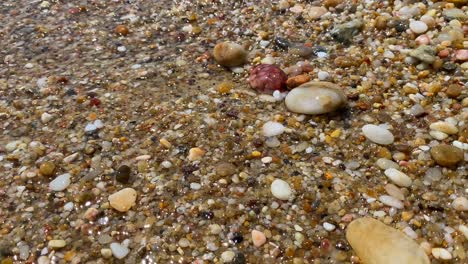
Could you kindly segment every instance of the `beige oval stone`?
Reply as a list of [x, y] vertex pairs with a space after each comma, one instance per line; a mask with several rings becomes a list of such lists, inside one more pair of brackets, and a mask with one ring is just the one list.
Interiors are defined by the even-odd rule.
[[216, 45], [213, 51], [213, 55], [215, 59], [220, 65], [228, 67], [233, 67], [242, 65], [246, 61], [247, 53], [244, 48], [240, 45], [236, 43], [230, 42], [221, 42]]
[[108, 201], [109, 199], [110, 206], [120, 212], [127, 212], [131, 207], [135, 205], [136, 201], [137, 194], [135, 190], [132, 188], [125, 188], [109, 196]]
[[460, 162], [464, 159], [464, 154], [462, 150], [456, 147], [449, 145], [444, 144], [440, 144], [431, 148], [430, 152], [432, 157], [436, 162], [438, 164], [442, 166], [450, 167], [455, 165]]
[[322, 114], [334, 111], [345, 105], [347, 100], [345, 95], [338, 85], [329, 82], [313, 81], [301, 85], [289, 92], [285, 99], [285, 103], [288, 110], [296, 113], [307, 114]]
[[442, 121], [438, 121], [438, 122], [433, 123], [430, 125], [430, 129], [433, 130], [445, 133], [450, 135], [459, 133], [458, 132], [458, 128], [454, 125], [450, 123]]
[[355, 220], [349, 224], [346, 234], [346, 238], [358, 256], [361, 260], [363, 264], [401, 264], [405, 263], [418, 264], [429, 264], [430, 262], [428, 257], [420, 246], [415, 242], [400, 231], [381, 222], [372, 218], [365, 217]]

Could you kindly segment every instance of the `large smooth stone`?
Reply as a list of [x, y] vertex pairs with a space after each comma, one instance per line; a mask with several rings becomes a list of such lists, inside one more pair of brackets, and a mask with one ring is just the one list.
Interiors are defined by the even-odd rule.
[[240, 45], [236, 43], [230, 42], [222, 42], [217, 44], [214, 48], [213, 53], [214, 58], [219, 64], [223, 66], [232, 67], [239, 66], [245, 63], [247, 57], [247, 53], [244, 48]]
[[363, 264], [430, 264], [429, 259], [421, 247], [415, 242], [400, 231], [372, 218], [366, 218], [355, 219], [349, 225], [346, 234], [346, 238], [358, 256], [361, 260]]
[[328, 82], [314, 81], [303, 84], [289, 92], [285, 99], [285, 104], [289, 111], [302, 114], [310, 114], [314, 115], [318, 114], [322, 114], [334, 111], [345, 105], [347, 100], [345, 95], [338, 85]]

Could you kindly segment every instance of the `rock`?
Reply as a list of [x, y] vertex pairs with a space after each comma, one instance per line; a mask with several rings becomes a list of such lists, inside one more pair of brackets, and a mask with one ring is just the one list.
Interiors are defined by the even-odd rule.
[[391, 160], [385, 158], [381, 158], [376, 161], [376, 165], [380, 168], [384, 170], [391, 168], [398, 169], [399, 169], [399, 165], [395, 162]]
[[435, 259], [449, 260], [453, 258], [452, 257], [451, 253], [447, 250], [443, 248], [432, 248], [431, 252]]
[[112, 255], [112, 250], [107, 248], [103, 248], [105, 249], [101, 249], [101, 254], [103, 258], [107, 259], [111, 257]]
[[265, 137], [271, 137], [280, 135], [285, 131], [285, 127], [280, 123], [271, 121], [264, 123], [262, 130]]
[[272, 94], [274, 91], [278, 90], [282, 92], [286, 90], [286, 82], [288, 78], [286, 74], [278, 67], [274, 65], [261, 64], [254, 67], [250, 69], [250, 75], [248, 80], [251, 87], [259, 92], [268, 94]]
[[64, 240], [50, 240], [48, 243], [48, 247], [50, 248], [57, 249], [62, 248], [66, 246], [66, 241]]
[[394, 141], [394, 137], [392, 133], [388, 130], [382, 127], [375, 125], [369, 124], [362, 126], [362, 131], [365, 137], [375, 143], [383, 145], [388, 145], [393, 143]]
[[204, 156], [205, 152], [203, 149], [196, 147], [195, 148], [191, 148], [189, 151], [188, 159], [191, 161], [195, 161], [202, 160], [200, 159]]
[[458, 97], [462, 93], [463, 87], [460, 85], [456, 84], [452, 84], [451, 86], [450, 84], [446, 91], [447, 96], [454, 99]]
[[384, 173], [392, 182], [399, 186], [403, 187], [407, 187], [411, 186], [412, 182], [411, 178], [409, 177], [404, 173], [394, 168], [388, 168], [390, 169], [386, 169]]
[[415, 33], [420, 34], [421, 34], [427, 31], [428, 30], [428, 26], [424, 22], [415, 20], [411, 20], [409, 25], [411, 30]]
[[434, 138], [438, 140], [443, 140], [447, 138], [448, 136], [448, 134], [438, 131], [432, 130], [433, 131], [429, 131], [429, 135]]
[[289, 41], [287, 39], [279, 37], [276, 37], [274, 40], [275, 47], [280, 50], [288, 50], [291, 45]]
[[220, 162], [215, 166], [215, 170], [217, 174], [218, 175], [224, 177], [230, 176], [233, 175], [236, 171], [236, 166], [231, 163], [227, 162]]
[[317, 76], [320, 81], [324, 81], [328, 79], [330, 75], [328, 72], [323, 71], [319, 71], [317, 75]]
[[467, 61], [468, 59], [468, 49], [460, 49], [455, 52], [455, 58], [460, 61]]
[[388, 184], [384, 187], [386, 191], [390, 196], [391, 196], [399, 200], [403, 201], [405, 197], [403, 191], [402, 193], [401, 189], [396, 186], [392, 184]]
[[460, 211], [468, 211], [468, 199], [464, 197], [458, 197], [452, 202], [452, 206], [455, 210]]
[[56, 177], [54, 180], [49, 183], [49, 188], [54, 191], [62, 191], [66, 189], [70, 184], [71, 182], [70, 177], [71, 179], [71, 175], [69, 173], [65, 173]]
[[121, 165], [118, 169], [115, 175], [115, 179], [119, 182], [125, 184], [129, 182], [131, 174], [131, 170], [129, 166], [125, 165]]
[[42, 163], [39, 168], [39, 173], [44, 176], [49, 177], [54, 175], [56, 167], [54, 163], [49, 161], [45, 161], [47, 162]]
[[54, 116], [46, 112], [44, 112], [41, 116], [41, 122], [43, 123], [47, 123], [51, 120], [52, 120], [53, 117]]
[[115, 243], [115, 242], [110, 244], [110, 248], [112, 252], [112, 254], [115, 258], [119, 259], [123, 259], [124, 258], [128, 255], [129, 251], [129, 249], [128, 248], [124, 246], [119, 243]]
[[424, 34], [419, 36], [415, 39], [416, 44], [421, 45], [426, 45], [430, 44], [431, 39], [430, 38], [428, 35]]
[[386, 205], [399, 209], [405, 208], [404, 207], [403, 203], [399, 200], [391, 196], [385, 195], [383, 195], [379, 197], [379, 201]]
[[347, 101], [346, 97], [338, 85], [329, 82], [313, 81], [299, 86], [288, 93], [285, 99], [285, 103], [288, 110], [296, 113], [307, 114], [322, 114], [334, 111], [345, 105]]
[[318, 19], [322, 16], [328, 12], [329, 11], [325, 8], [323, 7], [313, 6], [308, 9], [307, 14], [309, 18], [309, 19], [314, 20]]
[[336, 226], [330, 223], [326, 222], [323, 224], [324, 229], [328, 231], [332, 231], [335, 230]]
[[456, 147], [448, 145], [442, 144], [441, 144], [431, 148], [430, 152], [432, 157], [436, 162], [438, 164], [442, 166], [449, 167], [453, 166], [460, 162], [464, 159], [464, 154], [462, 150]]
[[448, 9], [444, 9], [442, 13], [444, 17], [448, 19], [449, 20], [453, 20], [455, 19], [461, 21], [468, 19], [468, 17], [463, 10], [456, 8], [446, 8]]
[[254, 246], [259, 247], [266, 243], [266, 237], [264, 233], [256, 230], [253, 230], [252, 233], [252, 239]]
[[120, 212], [127, 212], [131, 207], [135, 205], [136, 201], [137, 194], [135, 190], [132, 188], [126, 188], [114, 193], [108, 197], [109, 202], [111, 207], [115, 209]]
[[224, 251], [221, 255], [221, 259], [222, 259], [224, 263], [229, 263], [233, 261], [231, 260], [233, 260], [235, 256], [235, 252], [228, 250], [229, 251]]
[[[303, 58], [307, 58], [311, 56], [314, 52], [314, 49], [311, 47], [306, 46], [302, 44], [295, 44], [291, 46], [288, 51], [290, 54], [299, 56]], [[300, 66], [299, 69], [301, 73], [303, 70], [302, 66], [301, 68]]]
[[413, 50], [412, 49], [409, 53], [410, 56], [415, 58], [421, 61], [426, 63], [431, 64], [436, 60], [436, 53], [435, 49], [429, 46], [425, 45], [422, 45], [417, 48]]
[[216, 45], [213, 52], [214, 59], [222, 66], [231, 67], [239, 66], [245, 63], [247, 57], [247, 53], [244, 48], [240, 45], [232, 42], [221, 42]]
[[349, 22], [336, 26], [335, 27], [331, 32], [331, 36], [337, 41], [343, 43], [348, 44], [352, 41], [353, 37], [359, 33], [364, 25], [364, 23], [360, 20], [356, 19]]
[[292, 190], [288, 183], [280, 179], [276, 179], [272, 182], [271, 187], [271, 191], [274, 197], [275, 197], [281, 200], [287, 200], [292, 197]]
[[114, 32], [119, 35], [124, 36], [128, 35], [129, 31], [129, 29], [124, 25], [119, 25], [115, 27]]
[[310, 76], [306, 74], [302, 74], [300, 75], [299, 75], [288, 78], [286, 83], [288, 88], [290, 89], [298, 87], [298, 86], [310, 81]]
[[428, 127], [432, 130], [434, 130], [442, 132], [449, 135], [456, 134], [458, 133], [458, 128], [454, 125], [450, 123], [441, 121], [439, 121], [434, 123], [433, 123]]
[[366, 217], [357, 219], [350, 223], [347, 228], [346, 237], [351, 246], [359, 257], [363, 264], [393, 264], [397, 263], [426, 264], [430, 264], [429, 259], [421, 247], [415, 242], [400, 231], [371, 218]]

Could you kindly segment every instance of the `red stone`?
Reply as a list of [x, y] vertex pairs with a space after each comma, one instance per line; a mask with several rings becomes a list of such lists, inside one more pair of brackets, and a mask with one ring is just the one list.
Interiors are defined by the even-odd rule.
[[276, 90], [282, 91], [286, 91], [286, 82], [288, 78], [286, 74], [278, 67], [274, 65], [261, 64], [254, 67], [250, 70], [249, 83], [252, 88], [262, 93], [272, 94]]
[[101, 101], [97, 98], [91, 98], [90, 101], [90, 106], [96, 106], [96, 107], [100, 105], [101, 103]]

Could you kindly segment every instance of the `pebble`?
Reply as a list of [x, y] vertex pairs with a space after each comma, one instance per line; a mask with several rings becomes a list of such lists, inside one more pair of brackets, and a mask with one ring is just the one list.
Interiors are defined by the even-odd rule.
[[214, 48], [213, 53], [214, 58], [220, 65], [228, 67], [232, 67], [239, 66], [245, 63], [247, 57], [247, 53], [244, 48], [240, 45], [236, 43], [230, 42], [222, 42], [217, 44]]
[[432, 248], [431, 252], [435, 259], [449, 260], [453, 258], [452, 257], [451, 253], [447, 250], [443, 248]]
[[119, 35], [124, 36], [128, 35], [129, 31], [129, 29], [124, 25], [119, 25], [115, 27], [114, 32]]
[[415, 33], [420, 34], [421, 34], [427, 31], [428, 29], [428, 27], [425, 22], [421, 21], [413, 20], [411, 20], [409, 25], [411, 30]]
[[41, 116], [41, 122], [43, 123], [47, 123], [53, 119], [53, 115], [50, 114], [46, 112], [44, 112]]
[[448, 18], [450, 20], [457, 20], [462, 21], [466, 19], [468, 19], [468, 17], [463, 10], [456, 8], [446, 8], [448, 9], [444, 9], [442, 13], [444, 17]]
[[320, 81], [324, 81], [328, 79], [330, 75], [328, 72], [323, 71], [319, 71], [317, 75], [317, 76]]
[[235, 252], [228, 250], [229, 251], [224, 251], [221, 255], [221, 260], [222, 258], [223, 262], [229, 263], [232, 262], [235, 256]]
[[376, 161], [376, 165], [380, 168], [384, 170], [391, 168], [398, 169], [399, 169], [399, 165], [395, 162], [391, 160], [385, 158], [381, 158]]
[[109, 202], [111, 207], [115, 209], [120, 212], [127, 212], [131, 207], [135, 205], [136, 201], [137, 194], [135, 190], [132, 188], [125, 188], [121, 190], [112, 194], [108, 197]]
[[101, 253], [102, 257], [107, 259], [111, 257], [112, 255], [112, 250], [107, 248], [103, 248], [105, 249], [101, 249]]
[[170, 168], [172, 167], [172, 163], [171, 162], [166, 160], [166, 161], [161, 162], [161, 166], [164, 168]]
[[39, 173], [44, 176], [49, 177], [54, 175], [56, 167], [54, 163], [49, 161], [45, 161], [47, 162], [42, 163], [39, 168]]
[[394, 137], [392, 133], [388, 130], [385, 128], [375, 125], [369, 124], [362, 126], [362, 131], [365, 137], [371, 141], [378, 144], [384, 145], [388, 145], [393, 143], [394, 141]]
[[458, 133], [458, 128], [454, 125], [448, 122], [440, 121], [433, 123], [428, 127], [432, 130], [434, 130], [442, 132], [449, 135], [456, 134]]
[[450, 84], [446, 91], [447, 96], [450, 98], [457, 98], [461, 94], [463, 90], [463, 86], [461, 85], [456, 84], [452, 84], [451, 86]]
[[236, 167], [234, 164], [227, 162], [220, 162], [215, 165], [215, 170], [216, 174], [220, 176], [225, 177], [233, 175], [236, 171]]
[[460, 233], [461, 231], [462, 233], [465, 237], [466, 240], [468, 240], [468, 226], [464, 225], [459, 225], [458, 230], [459, 228]]
[[266, 243], [266, 237], [264, 233], [260, 231], [254, 230], [253, 230], [251, 234], [252, 235], [252, 239], [254, 246], [259, 247], [260, 247]]
[[271, 191], [274, 197], [275, 197], [281, 200], [287, 200], [291, 198], [292, 196], [292, 190], [288, 183], [280, 179], [276, 179], [272, 182], [271, 187]]
[[[40, 256], [37, 261], [37, 264], [50, 264], [50, 260], [48, 256]], [[7, 261], [6, 263], [8, 263]]]
[[129, 166], [125, 165], [121, 165], [118, 169], [116, 173], [115, 178], [118, 182], [125, 184], [129, 182], [131, 173], [131, 170]]
[[346, 97], [338, 85], [328, 82], [323, 82], [319, 81], [317, 82], [313, 81], [304, 84], [296, 88], [289, 92], [285, 99], [285, 103], [288, 110], [296, 113], [317, 115], [318, 114], [322, 114], [334, 111], [345, 105], [347, 101]]
[[383, 195], [379, 197], [379, 201], [386, 205], [399, 209], [405, 208], [402, 202], [396, 198], [391, 196], [385, 195]]
[[300, 75], [294, 76], [287, 79], [286, 83], [288, 88], [291, 89], [295, 88], [305, 83], [310, 81], [310, 76], [306, 74], [302, 74]]
[[431, 64], [436, 60], [436, 55], [435, 57], [436, 51], [431, 47], [426, 45], [422, 45], [417, 48], [413, 50], [412, 49], [409, 53], [410, 56], [415, 58], [421, 61], [426, 63]]
[[285, 128], [281, 123], [270, 121], [268, 121], [263, 125], [263, 129], [262, 129], [264, 137], [271, 137], [280, 135], [285, 132]]
[[348, 225], [346, 233], [346, 238], [362, 262], [363, 263], [394, 264], [392, 263], [430, 264], [428, 257], [420, 246], [400, 231], [381, 222], [372, 218], [366, 217], [354, 220]]
[[468, 211], [468, 199], [464, 197], [458, 197], [452, 202], [452, 206], [455, 210], [460, 211]]
[[56, 177], [54, 180], [49, 183], [49, 188], [54, 191], [62, 191], [66, 189], [69, 186], [71, 182], [70, 177], [71, 179], [71, 175], [72, 174], [66, 173]]
[[200, 159], [204, 156], [205, 152], [203, 149], [196, 147], [195, 148], [191, 148], [189, 151], [188, 159], [191, 161], [195, 161], [202, 160]]
[[124, 258], [128, 255], [129, 251], [129, 249], [128, 248], [124, 246], [119, 243], [118, 243], [115, 242], [110, 244], [110, 248], [112, 252], [112, 254], [115, 258], [119, 259], [123, 259]]
[[66, 246], [66, 241], [64, 240], [50, 240], [48, 243], [48, 247], [51, 248], [55, 249], [62, 248]]
[[363, 28], [364, 24], [361, 20], [356, 19], [349, 22], [342, 24], [338, 25], [331, 31], [331, 35], [336, 41], [348, 44], [352, 41], [353, 37], [358, 34], [361, 30]]
[[448, 134], [438, 131], [432, 130], [433, 131], [429, 131], [429, 135], [435, 139], [439, 140], [443, 140], [447, 138], [448, 136]]
[[384, 187], [386, 191], [390, 196], [391, 196], [399, 200], [403, 201], [405, 197], [403, 191], [402, 193], [401, 189], [396, 186], [392, 184], [388, 184]]
[[322, 16], [328, 12], [328, 11], [326, 8], [317, 6], [313, 6], [309, 8], [307, 12], [308, 17], [312, 20], [314, 20], [318, 19]]
[[438, 164], [442, 166], [449, 167], [453, 166], [460, 162], [464, 159], [464, 154], [462, 150], [454, 146], [442, 144], [437, 145], [431, 148], [430, 153], [432, 157], [436, 162]]
[[457, 50], [455, 53], [455, 58], [458, 60], [463, 61], [467, 61], [468, 59], [468, 49], [460, 49], [462, 50]]
[[430, 38], [428, 35], [424, 34], [419, 36], [415, 39], [416, 44], [421, 45], [426, 45], [430, 44], [431, 39]]
[[324, 229], [328, 231], [332, 231], [335, 230], [336, 226], [330, 223], [326, 222], [324, 222], [323, 225]]
[[288, 78], [286, 74], [278, 67], [274, 65], [264, 64], [260, 64], [250, 69], [250, 73], [248, 81], [250, 86], [254, 89], [261, 93], [271, 94], [278, 89], [281, 92], [286, 91], [286, 83]]
[[394, 168], [388, 168], [390, 169], [386, 169], [384, 173], [392, 182], [399, 186], [403, 187], [407, 187], [411, 186], [412, 182], [411, 178], [409, 177], [404, 173]]

